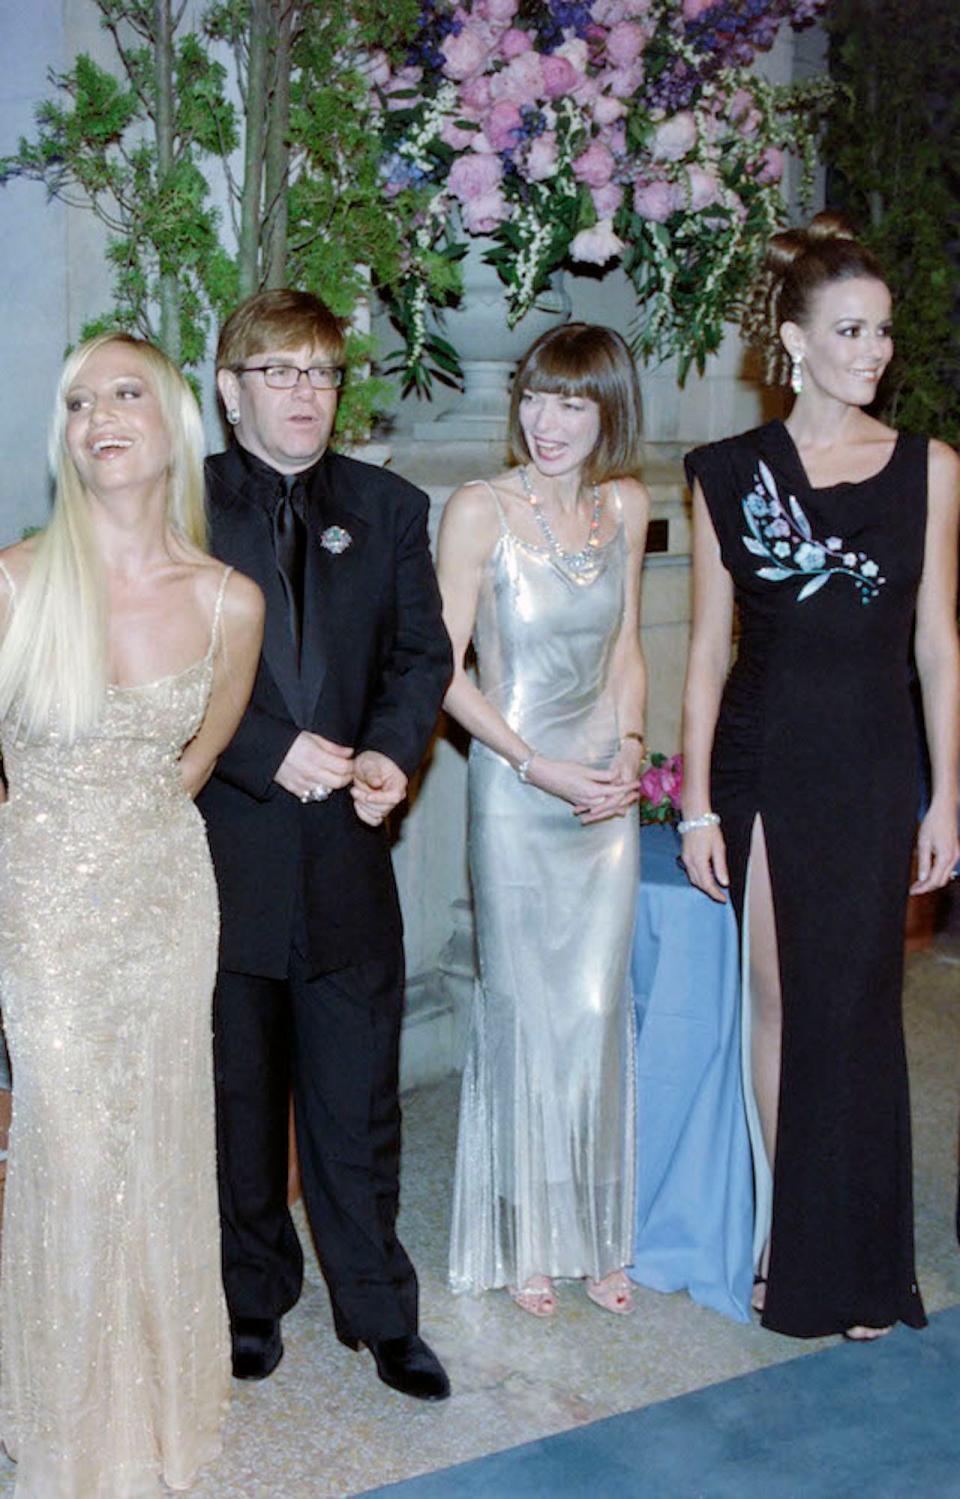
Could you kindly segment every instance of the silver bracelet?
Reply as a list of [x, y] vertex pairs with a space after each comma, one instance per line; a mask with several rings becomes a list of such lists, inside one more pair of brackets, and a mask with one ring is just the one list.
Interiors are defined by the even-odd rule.
[[719, 825], [721, 820], [718, 814], [712, 811], [708, 811], [698, 816], [687, 820], [678, 821], [677, 830], [681, 836], [695, 829]]
[[527, 784], [529, 777], [529, 772], [533, 761], [536, 757], [536, 752], [533, 751], [515, 767], [518, 778], [522, 783]]

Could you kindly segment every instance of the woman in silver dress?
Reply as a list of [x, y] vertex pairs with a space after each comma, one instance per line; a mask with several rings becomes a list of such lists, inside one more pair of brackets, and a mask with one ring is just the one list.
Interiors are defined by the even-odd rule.
[[[637, 781], [643, 756], [644, 669], [639, 640], [639, 584], [649, 505], [647, 490], [637, 481], [640, 409], [635, 368], [622, 338], [606, 328], [577, 324], [553, 330], [534, 343], [516, 373], [510, 416], [511, 467], [493, 479], [465, 485], [452, 496], [443, 515], [438, 570], [457, 669], [444, 706], [473, 735], [469, 775], [469, 860], [475, 905], [480, 973], [462, 1095], [450, 1260], [451, 1284], [460, 1292], [507, 1286], [521, 1309], [544, 1318], [556, 1309], [554, 1278], [584, 1278], [590, 1298], [612, 1313], [632, 1310], [627, 1276], [633, 1235], [634, 1129], [633, 1036], [628, 971], [638, 865]], [[471, 640], [478, 656], [479, 686], [463, 669]]]

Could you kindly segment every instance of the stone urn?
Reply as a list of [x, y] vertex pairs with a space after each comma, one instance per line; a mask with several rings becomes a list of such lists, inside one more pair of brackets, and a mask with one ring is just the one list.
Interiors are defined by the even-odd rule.
[[494, 267], [484, 258], [495, 242], [488, 237], [465, 235], [458, 227], [457, 234], [467, 242], [467, 254], [462, 262], [463, 294], [459, 307], [445, 311], [437, 322], [437, 331], [456, 348], [464, 371], [464, 391], [457, 404], [432, 421], [416, 424], [416, 437], [448, 442], [452, 440], [501, 440], [506, 433], [511, 378], [518, 361], [535, 339], [552, 327], [568, 320], [572, 303], [563, 286], [563, 271], [554, 272], [548, 289], [541, 294], [532, 308], [511, 328], [508, 321], [507, 292]]

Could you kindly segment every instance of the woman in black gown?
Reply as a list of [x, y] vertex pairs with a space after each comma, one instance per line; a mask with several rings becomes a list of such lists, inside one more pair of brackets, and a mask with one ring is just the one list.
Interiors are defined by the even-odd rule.
[[[917, 893], [943, 886], [957, 857], [957, 776], [960, 688], [955, 605], [960, 462], [945, 444], [897, 433], [866, 414], [892, 352], [889, 294], [878, 263], [836, 217], [820, 214], [807, 229], [776, 235], [745, 320], [747, 333], [766, 347], [770, 375], [789, 378], [797, 398], [788, 418], [695, 451], [686, 460], [694, 494], [694, 621], [685, 697], [684, 861], [692, 882], [718, 900], [732, 896], [744, 939], [744, 989], [752, 1026], [752, 1077], [765, 1153], [773, 1170], [772, 1223], [761, 1233], [755, 1304], [766, 1327], [798, 1337], [835, 1333], [870, 1341], [899, 1320], [918, 1328], [926, 1322], [914, 1270], [909, 1106], [901, 1013], [904, 910], [914, 843], [918, 861]], [[917, 834], [918, 770], [907, 668], [913, 629], [934, 778], [932, 801]], [[742, 624], [736, 663], [725, 684], [734, 601]]]

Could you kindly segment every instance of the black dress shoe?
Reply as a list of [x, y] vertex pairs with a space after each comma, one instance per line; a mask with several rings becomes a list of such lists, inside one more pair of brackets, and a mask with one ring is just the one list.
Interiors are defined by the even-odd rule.
[[[411, 1333], [399, 1337], [367, 1342], [367, 1346], [374, 1358], [379, 1378], [391, 1388], [417, 1399], [436, 1401], [447, 1399], [450, 1394], [449, 1380], [441, 1363], [419, 1334]], [[340, 1334], [340, 1341], [355, 1351], [359, 1346], [360, 1340]]]
[[275, 1370], [283, 1355], [283, 1346], [280, 1334], [280, 1323], [278, 1319], [255, 1318], [236, 1318], [231, 1321], [232, 1365], [233, 1376], [238, 1379], [255, 1381], [266, 1378]]

